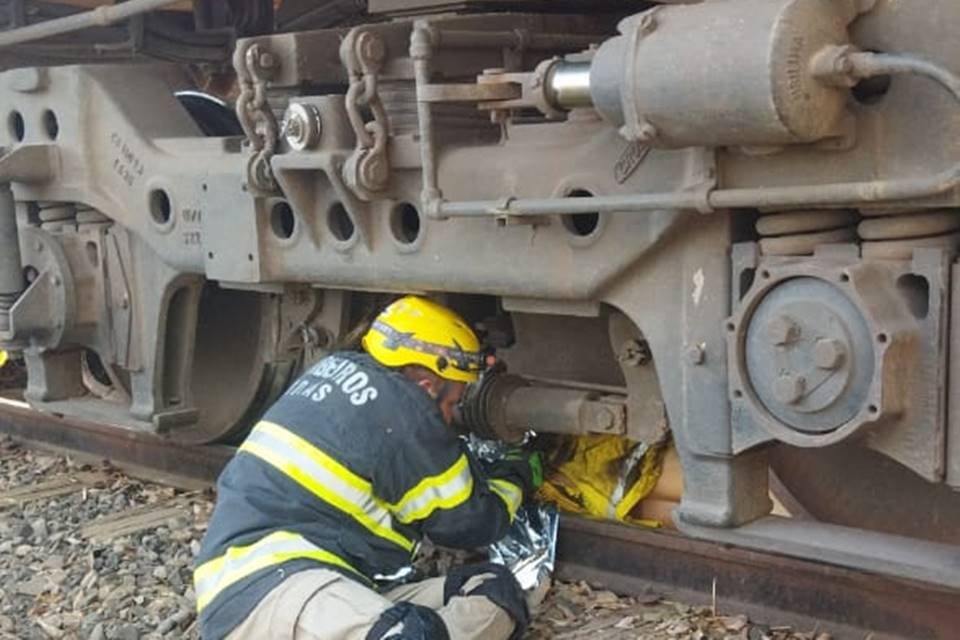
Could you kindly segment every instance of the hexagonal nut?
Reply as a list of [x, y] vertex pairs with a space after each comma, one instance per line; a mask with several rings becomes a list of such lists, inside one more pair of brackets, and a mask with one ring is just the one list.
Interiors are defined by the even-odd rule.
[[772, 345], [779, 346], [783, 346], [791, 343], [797, 340], [801, 334], [800, 326], [791, 318], [785, 315], [779, 315], [769, 322], [767, 329], [768, 337]]
[[813, 357], [815, 365], [820, 369], [829, 370], [835, 370], [841, 367], [845, 360], [847, 352], [845, 345], [839, 340], [835, 339], [820, 339], [814, 346]]
[[774, 385], [774, 394], [777, 400], [782, 403], [788, 405], [793, 405], [800, 401], [804, 396], [806, 392], [806, 381], [803, 377], [789, 374], [778, 377]]
[[612, 410], [606, 407], [597, 407], [594, 412], [594, 423], [597, 428], [602, 431], [609, 431], [615, 426], [616, 418]]

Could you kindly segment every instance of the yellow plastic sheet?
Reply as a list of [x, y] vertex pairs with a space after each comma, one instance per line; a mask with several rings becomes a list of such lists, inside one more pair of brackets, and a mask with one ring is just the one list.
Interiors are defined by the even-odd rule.
[[632, 473], [629, 483], [622, 482], [624, 462], [638, 444], [619, 436], [589, 435], [576, 437], [566, 444], [573, 447], [555, 468], [550, 469], [540, 492], [540, 498], [554, 503], [562, 510], [591, 517], [619, 521], [651, 527], [660, 527], [663, 523], [629, 516], [635, 507], [652, 492], [662, 474], [664, 445], [649, 447], [639, 462], [639, 472]]

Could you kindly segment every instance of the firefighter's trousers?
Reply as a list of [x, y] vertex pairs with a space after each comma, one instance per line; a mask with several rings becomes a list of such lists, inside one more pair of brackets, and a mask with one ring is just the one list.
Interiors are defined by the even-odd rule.
[[376, 592], [331, 570], [316, 569], [296, 573], [285, 580], [266, 596], [243, 622], [230, 633], [226, 640], [260, 640], [266, 638], [282, 640], [364, 640], [383, 613], [399, 602], [407, 602], [436, 610], [445, 624], [451, 640], [506, 640], [514, 630], [514, 622], [507, 613], [484, 596], [460, 596], [451, 598], [447, 604], [443, 604], [444, 578], [436, 578], [401, 586], [382, 594]]

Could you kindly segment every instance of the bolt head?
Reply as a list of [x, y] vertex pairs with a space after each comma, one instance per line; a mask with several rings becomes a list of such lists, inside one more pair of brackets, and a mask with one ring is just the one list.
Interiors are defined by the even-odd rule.
[[775, 346], [783, 346], [791, 343], [795, 341], [800, 337], [801, 333], [799, 325], [791, 318], [783, 314], [772, 319], [767, 327], [768, 337], [771, 344]]
[[818, 368], [826, 370], [835, 370], [839, 368], [843, 365], [846, 355], [846, 349], [841, 341], [834, 339], [820, 339], [814, 346], [814, 363]]
[[375, 190], [381, 189], [385, 186], [389, 176], [389, 168], [385, 161], [377, 155], [372, 154], [368, 154], [359, 162], [359, 176], [362, 186], [368, 189]]
[[792, 405], [798, 403], [804, 396], [806, 392], [806, 381], [803, 377], [792, 374], [787, 374], [779, 377], [774, 385], [774, 394], [777, 400], [782, 403], [788, 405]]
[[386, 56], [386, 49], [383, 40], [378, 36], [370, 32], [363, 32], [359, 37], [357, 44], [357, 52], [362, 59], [373, 63], [380, 63]]
[[640, 142], [649, 142], [653, 141], [658, 137], [659, 133], [656, 127], [647, 121], [639, 126], [636, 135], [636, 140]]
[[276, 63], [276, 59], [274, 55], [270, 52], [264, 52], [259, 55], [258, 62], [259, 66], [265, 69], [273, 68]]
[[705, 360], [705, 351], [702, 345], [693, 345], [686, 350], [686, 357], [687, 361], [690, 365], [697, 366], [704, 364]]
[[612, 411], [609, 408], [601, 407], [596, 410], [594, 417], [595, 423], [598, 428], [603, 431], [608, 431], [614, 427], [615, 423], [615, 417]]

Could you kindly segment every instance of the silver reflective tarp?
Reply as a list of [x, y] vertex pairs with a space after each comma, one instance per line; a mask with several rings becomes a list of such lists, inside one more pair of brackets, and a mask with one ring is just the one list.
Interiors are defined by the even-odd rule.
[[[524, 590], [533, 590], [551, 575], [554, 569], [559, 518], [557, 510], [553, 505], [528, 502], [521, 506], [510, 530], [504, 538], [488, 547], [489, 561], [509, 567]], [[503, 458], [510, 446], [502, 442], [485, 440], [470, 436], [467, 441], [470, 449], [479, 460], [491, 463]]]

